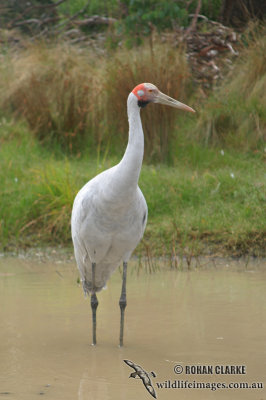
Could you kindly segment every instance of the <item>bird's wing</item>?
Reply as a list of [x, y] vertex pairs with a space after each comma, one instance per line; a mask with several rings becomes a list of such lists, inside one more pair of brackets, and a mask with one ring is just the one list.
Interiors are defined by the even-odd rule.
[[145, 372], [142, 367], [136, 364], [129, 360], [125, 360], [123, 361], [137, 372], [141, 373], [145, 373]]
[[152, 384], [150, 379], [149, 378], [149, 383], [147, 382], [145, 378], [141, 378], [144, 385], [148, 392], [155, 398], [157, 398], [155, 390]]
[[146, 201], [144, 196], [140, 188], [138, 186], [138, 193], [139, 203], [140, 211], [142, 215], [143, 219], [142, 221], [143, 225], [143, 229], [144, 231], [146, 226], [148, 214], [148, 209]]
[[151, 382], [151, 380], [147, 372], [140, 366], [136, 364], [129, 360], [124, 360], [125, 363], [135, 370], [138, 374], [148, 392], [155, 398], [157, 398], [155, 390]]

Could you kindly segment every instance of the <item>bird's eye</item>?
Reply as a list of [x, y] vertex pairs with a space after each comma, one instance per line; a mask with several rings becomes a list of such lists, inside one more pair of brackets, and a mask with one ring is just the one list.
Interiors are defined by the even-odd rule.
[[148, 92], [151, 93], [153, 92], [153, 89], [149, 89]]

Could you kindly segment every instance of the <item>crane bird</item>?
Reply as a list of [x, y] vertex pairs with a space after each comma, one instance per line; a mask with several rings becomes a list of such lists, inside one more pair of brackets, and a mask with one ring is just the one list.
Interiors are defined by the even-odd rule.
[[142, 83], [135, 87], [128, 97], [127, 104], [129, 127], [129, 136], [127, 148], [121, 161], [113, 167], [97, 175], [81, 188], [74, 201], [71, 220], [71, 227], [75, 258], [79, 270], [84, 293], [91, 296], [93, 345], [96, 345], [96, 312], [98, 304], [96, 293], [105, 287], [108, 279], [118, 266], [123, 262], [122, 286], [121, 295], [119, 302], [121, 314], [120, 319], [120, 346], [123, 346], [124, 316], [126, 305], [126, 286], [127, 264], [132, 253], [143, 236], [147, 221], [148, 209], [145, 199], [138, 185], [144, 151], [144, 138], [139, 110], [149, 103], [158, 103], [167, 105], [187, 111], [195, 112], [192, 108], [160, 92], [156, 86], [150, 83]]

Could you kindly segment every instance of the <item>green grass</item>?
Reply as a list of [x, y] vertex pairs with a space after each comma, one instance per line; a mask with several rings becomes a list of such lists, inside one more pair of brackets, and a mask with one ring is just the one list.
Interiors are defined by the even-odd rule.
[[[87, 4], [86, 14], [91, 15], [98, 15], [119, 17], [123, 19], [128, 13], [133, 14], [135, 13], [140, 14], [145, 10], [148, 15], [147, 6], [145, 6], [145, 2], [140, 2], [124, 0], [123, 1], [119, 0], [90, 0], [89, 2], [86, 0], [77, 0], [73, 1], [69, 0], [59, 6], [59, 9], [63, 16], [66, 15], [68, 16], [73, 15], [83, 9]], [[222, 0], [213, 0], [211, 3], [207, 0], [203, 0], [202, 3], [201, 13], [209, 18], [216, 20], [219, 16], [222, 3]], [[178, 7], [183, 10], [187, 9], [188, 13], [194, 13], [197, 6], [197, 1], [195, 0], [188, 2], [184, 0], [178, 0]], [[148, 3], [152, 11], [156, 11], [160, 10], [162, 1], [154, 0]], [[174, 0], [169, 0], [167, 5], [171, 11], [177, 2]], [[181, 21], [184, 23], [185, 18]], [[159, 28], [161, 28], [159, 23]]]
[[[141, 183], [148, 196], [150, 223], [147, 230], [147, 236], [156, 237], [156, 246], [159, 240], [159, 249], [164, 243], [166, 252], [168, 255], [172, 247], [178, 253], [184, 248], [188, 251], [204, 252], [206, 249], [214, 251], [220, 248], [236, 254], [255, 253], [263, 244], [263, 236], [265, 232], [265, 218], [263, 208], [265, 201], [265, 189], [263, 192], [263, 185], [265, 177], [261, 168], [261, 159], [250, 154], [245, 156], [230, 150], [223, 157], [219, 150], [207, 150], [198, 146], [192, 151], [188, 146], [174, 168], [168, 168], [164, 166], [144, 168]], [[204, 163], [196, 163], [193, 153], [204, 152]], [[193, 251], [192, 244], [197, 247]]]
[[77, 0], [73, 1], [69, 0], [69, 1], [65, 2], [59, 6], [59, 10], [64, 14], [70, 16], [75, 14], [81, 10], [87, 5], [86, 14], [91, 15], [104, 15], [102, 16], [110, 15], [114, 15], [118, 12], [119, 8], [118, 1], [116, 0], [108, 0], [108, 2], [104, 0], [92, 0], [88, 2], [87, 0]]
[[[233, 150], [221, 153], [221, 149], [208, 149], [197, 144], [183, 143], [182, 153], [175, 159], [175, 167], [168, 167], [162, 164], [143, 166], [140, 181], [140, 186], [147, 200], [149, 211], [149, 220], [145, 236], [137, 251], [151, 255], [195, 254], [220, 251], [238, 255], [243, 254], [262, 255], [265, 230], [265, 217], [263, 205], [265, 204], [264, 175], [260, 153], [240, 153]], [[97, 159], [88, 155], [80, 158], [67, 158], [63, 155], [55, 157], [30, 135], [25, 125], [2, 120], [0, 128], [1, 135], [0, 180], [1, 201], [0, 208], [0, 239], [3, 249], [10, 249], [16, 246], [30, 246], [43, 244], [56, 245], [61, 244], [70, 245], [70, 218], [73, 199], [79, 188], [97, 173], [115, 164], [119, 159]]]

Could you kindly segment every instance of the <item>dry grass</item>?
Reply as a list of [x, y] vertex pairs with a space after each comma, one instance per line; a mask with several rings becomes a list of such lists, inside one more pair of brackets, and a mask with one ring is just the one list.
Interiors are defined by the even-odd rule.
[[265, 107], [266, 101], [266, 32], [264, 28], [260, 33], [253, 37], [253, 41], [242, 54], [240, 59], [227, 79], [225, 83], [207, 102], [202, 110], [195, 130], [198, 135], [197, 140], [203, 138], [205, 143], [222, 144], [244, 150], [255, 149], [260, 147], [266, 137], [266, 111]]
[[[104, 152], [111, 144], [115, 151], [121, 148], [121, 141], [126, 144], [128, 127], [126, 112], [126, 98], [134, 86], [145, 81], [157, 84], [161, 90], [174, 97], [184, 100], [188, 78], [188, 70], [185, 59], [184, 52], [172, 48], [168, 45], [157, 45], [152, 49], [147, 45], [130, 51], [121, 49], [108, 57], [101, 58], [94, 53], [61, 44], [54, 45], [49, 47], [39, 44], [27, 48], [19, 54], [6, 57], [5, 62], [5, 79], [0, 82], [2, 89], [2, 104], [14, 113], [25, 118], [31, 130], [41, 141], [48, 142], [55, 140], [65, 149], [76, 152], [82, 151], [87, 146], [95, 153], [96, 150]], [[166, 107], [158, 107], [152, 107], [144, 113], [144, 123], [146, 146], [146, 155], [151, 159], [166, 160], [170, 138], [173, 131], [177, 112]]]
[[12, 68], [9, 75], [8, 90], [6, 91], [5, 102], [16, 114], [23, 116], [34, 134], [42, 141], [54, 139], [64, 147], [70, 150], [78, 150], [85, 138], [89, 137], [94, 128], [97, 119], [100, 93], [101, 88], [98, 81], [101, 77], [95, 74], [94, 60], [90, 53], [86, 54], [73, 47], [62, 45], [57, 45], [50, 48], [39, 44], [28, 48], [18, 56], [11, 57], [10, 63]]

